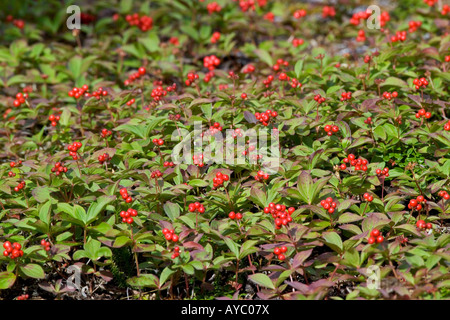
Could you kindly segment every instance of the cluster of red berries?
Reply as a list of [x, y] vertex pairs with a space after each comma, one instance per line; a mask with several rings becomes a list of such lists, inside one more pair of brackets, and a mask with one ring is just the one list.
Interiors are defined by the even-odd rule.
[[60, 115], [55, 115], [53, 114], [48, 117], [50, 118], [48, 118], [51, 123], [51, 126], [55, 127], [59, 121], [60, 119]]
[[174, 114], [176, 115], [170, 114], [169, 115], [169, 120], [177, 121], [180, 120], [181, 116], [180, 114]]
[[266, 78], [268, 79], [263, 80], [263, 84], [267, 87], [265, 88], [268, 88], [274, 79], [274, 76], [272, 75], [270, 75]]
[[25, 103], [29, 96], [28, 93], [20, 93], [20, 92], [16, 94], [16, 98], [13, 103], [14, 107], [19, 107], [20, 105]]
[[285, 205], [277, 204], [276, 204], [272, 202], [267, 205], [269, 206], [264, 208], [264, 213], [269, 214], [271, 214], [274, 219], [275, 227], [276, 229], [280, 229], [284, 224], [284, 226], [288, 225], [288, 223], [292, 221], [292, 217], [291, 216], [295, 209], [294, 207], [290, 207], [287, 209]]
[[163, 235], [164, 235], [166, 240], [176, 242], [179, 240], [179, 236], [176, 234], [174, 229], [170, 230], [166, 228], [162, 229]]
[[264, 180], [268, 180], [269, 178], [269, 174], [266, 173], [261, 170], [260, 169], [257, 173], [256, 177], [255, 175], [255, 180], [263, 182]]
[[416, 31], [417, 31], [417, 29], [421, 26], [422, 22], [420, 21], [410, 21], [409, 24], [409, 32], [412, 33]]
[[25, 181], [21, 181], [15, 188], [14, 186], [14, 191], [17, 192], [18, 192], [25, 187]]
[[157, 88], [152, 89], [151, 96], [155, 102], [161, 101], [163, 98], [163, 97], [167, 95], [167, 90], [164, 90], [162, 86], [155, 87]]
[[350, 23], [356, 26], [359, 25], [361, 20], [365, 20], [369, 18], [370, 14], [370, 11], [366, 11], [368, 10], [364, 11], [360, 11], [353, 14], [351, 20], [350, 18]]
[[20, 166], [22, 163], [22, 161], [20, 160], [17, 162], [11, 161], [10, 163], [10, 167], [12, 168]]
[[204, 57], [203, 62], [204, 67], [211, 71], [215, 69], [218, 65], [219, 66], [221, 61], [220, 60], [217, 56], [213, 55], [208, 56]]
[[368, 170], [367, 164], [368, 166], [368, 160], [360, 158], [356, 159], [355, 155], [353, 154], [349, 154], [346, 159], [345, 157], [343, 160], [344, 163], [340, 165], [341, 170], [345, 170], [347, 168], [346, 163], [350, 163], [351, 166], [354, 166], [354, 170], [356, 171], [360, 171], [361, 170], [365, 172]]
[[276, 64], [272, 67], [274, 71], [278, 71], [283, 67], [287, 67], [289, 64], [289, 62], [280, 58], [279, 60], [278, 58]]
[[[385, 26], [386, 22], [390, 20], [390, 16], [388, 12], [387, 11], [383, 11], [380, 15], [379, 17], [380, 21], [380, 26], [383, 27]], [[382, 29], [381, 31], [383, 31]]]
[[279, 72], [278, 79], [281, 81], [289, 81], [290, 79], [289, 75], [288, 77], [286, 73], [282, 72], [280, 74]]
[[322, 10], [322, 17], [325, 18], [329, 16], [330, 17], [334, 17], [336, 14], [335, 8], [332, 6], [324, 6]]
[[80, 15], [80, 19], [82, 24], [88, 24], [94, 22], [96, 20], [96, 16], [93, 15], [89, 13], [81, 12]]
[[384, 99], [391, 100], [392, 98], [396, 98], [398, 95], [399, 94], [395, 91], [391, 93], [389, 92], [384, 91], [382, 95]]
[[129, 224], [132, 224], [134, 221], [133, 217], [136, 217], [138, 214], [137, 210], [130, 208], [126, 211], [121, 211], [120, 214], [121, 219], [122, 217], [122, 222]]
[[43, 246], [45, 251], [50, 251], [51, 247], [51, 246], [50, 242], [49, 242], [44, 239], [42, 239], [40, 244], [42, 245], [40, 246]]
[[133, 105], [135, 102], [135, 98], [133, 98], [125, 103], [127, 104], [125, 105], [129, 106]]
[[240, 212], [236, 213], [233, 211], [231, 211], [228, 216], [231, 220], [237, 219], [235, 220], [241, 220], [243, 216]]
[[418, 220], [416, 223], [416, 227], [420, 229], [432, 229], [432, 227], [433, 227], [431, 223], [427, 223], [423, 220]]
[[174, 165], [174, 163], [173, 162], [165, 161], [163, 164], [164, 167], [173, 167]]
[[419, 195], [416, 199], [412, 199], [409, 201], [408, 208], [411, 210], [415, 209], [418, 211], [422, 209], [422, 203], [424, 204], [427, 202], [422, 195]]
[[203, 167], [204, 165], [203, 158], [203, 154], [199, 154], [201, 155], [193, 155], [193, 164], [199, 166], [199, 167]]
[[19, 19], [14, 19], [13, 16], [9, 15], [8, 15], [6, 19], [7, 23], [12, 22], [17, 28], [22, 29], [23, 29], [25, 25], [25, 22], [23, 20]]
[[339, 127], [335, 125], [325, 125], [324, 130], [327, 134], [328, 136], [332, 136], [334, 134], [332, 133], [337, 133], [339, 131]]
[[125, 200], [126, 203], [131, 203], [133, 201], [131, 196], [129, 196], [126, 188], [121, 188], [120, 191], [120, 195], [122, 196], [123, 200]]
[[131, 84], [135, 81], [140, 78], [146, 74], [146, 68], [144, 67], [140, 67], [137, 72], [132, 73], [128, 78], [128, 79], [124, 81], [124, 85], [127, 86]]
[[384, 237], [383, 237], [378, 229], [373, 229], [370, 234], [370, 237], [368, 239], [368, 243], [371, 244], [378, 243], [378, 244], [383, 242], [384, 241]]
[[150, 17], [145, 15], [139, 16], [138, 12], [131, 15], [126, 15], [125, 21], [126, 20], [130, 26], [139, 26], [137, 27], [143, 31], [147, 31], [151, 29], [153, 25], [153, 19]]
[[151, 177], [153, 179], [159, 178], [163, 175], [162, 174], [159, 170], [156, 170], [152, 172]]
[[98, 101], [103, 95], [103, 97], [108, 95], [108, 92], [101, 87], [100, 86], [97, 90], [91, 93], [87, 92], [85, 93], [85, 97], [95, 97]]
[[[10, 162], [10, 167], [13, 168], [20, 165], [22, 162], [20, 159], [17, 163], [15, 162]], [[17, 174], [13, 173], [15, 172], [9, 171], [8, 175], [10, 176], [8, 177], [13, 177]]]
[[301, 83], [295, 78], [291, 78], [290, 86], [293, 88], [298, 88], [302, 87], [302, 83]]
[[372, 119], [373, 118], [369, 117], [363, 121], [365, 122], [363, 123], [370, 125], [372, 124]]
[[170, 43], [175, 46], [179, 46], [180, 42], [179, 44], [179, 40], [178, 37], [172, 37], [169, 39], [169, 43]]
[[443, 15], [448, 15], [446, 14], [450, 13], [450, 5], [446, 4], [444, 4], [442, 8], [441, 13]]
[[82, 147], [82, 143], [80, 142], [75, 142], [71, 145], [69, 145], [67, 149], [69, 150], [69, 155], [72, 156], [73, 160], [78, 160], [79, 158], [77, 151]]
[[217, 2], [212, 2], [208, 4], [207, 7], [208, 12], [210, 15], [215, 12], [220, 12], [222, 8], [221, 7]]
[[364, 63], [369, 63], [371, 60], [371, 56], [367, 55], [365, 55], [364, 58]]
[[204, 79], [202, 80], [206, 83], [210, 82], [210, 81], [214, 76], [214, 71], [210, 71], [206, 73]]
[[374, 198], [373, 197], [372, 195], [366, 192], [363, 196], [366, 201], [371, 202], [372, 202]]
[[425, 2], [429, 7], [430, 5], [430, 7], [435, 5], [438, 1], [439, 0], [423, 0], [424, 4]]
[[276, 247], [274, 250], [274, 254], [278, 256], [276, 257], [281, 261], [285, 260], [286, 256], [283, 254], [287, 252], [287, 248], [286, 246], [282, 246], [280, 247]]
[[255, 114], [255, 118], [262, 123], [263, 126], [268, 126], [272, 118], [276, 118], [278, 115], [279, 114], [275, 111], [269, 110], [265, 110], [267, 111], [262, 113], [256, 112]]
[[213, 178], [213, 189], [218, 188], [222, 186], [224, 182], [229, 181], [229, 176], [226, 174], [222, 174], [221, 172], [217, 172], [215, 178]]
[[242, 72], [245, 74], [249, 74], [254, 72], [256, 68], [255, 67], [253, 64], [249, 64], [243, 68]]
[[275, 16], [273, 12], [268, 12], [262, 17], [266, 20], [272, 22], [274, 22]]
[[444, 126], [444, 130], [446, 131], [450, 131], [450, 119]]
[[352, 98], [352, 92], [342, 92], [341, 95], [340, 101], [344, 101], [349, 100]]
[[211, 135], [215, 135], [217, 133], [222, 131], [223, 129], [221, 125], [219, 124], [221, 123], [215, 122], [211, 127], [210, 125], [209, 131]]
[[404, 42], [406, 39], [406, 35], [407, 35], [406, 31], [397, 31], [395, 35], [391, 36], [390, 40], [394, 43], [399, 41]]
[[112, 135], [112, 131], [109, 130], [105, 128], [103, 128], [101, 132], [102, 139], [103, 138], [105, 138]]
[[186, 85], [189, 86], [193, 83], [194, 83], [195, 80], [199, 79], [199, 77], [197, 73], [193, 73], [191, 72], [187, 74], [187, 80], [185, 82]]
[[305, 9], [300, 9], [296, 10], [293, 14], [293, 16], [295, 19], [299, 19], [306, 16], [307, 13]]
[[158, 146], [162, 146], [164, 144], [164, 140], [162, 139], [158, 139], [156, 138], [152, 140], [153, 143]]
[[416, 89], [418, 89], [422, 87], [426, 88], [429, 83], [428, 82], [424, 77], [420, 78], [417, 78], [413, 80], [413, 84], [414, 84]]
[[234, 131], [233, 133], [232, 131], [232, 136], [235, 140], [238, 137], [242, 137], [243, 135], [240, 128], [236, 128]]
[[197, 202], [193, 203], [190, 203], [188, 207], [189, 212], [194, 212], [203, 213], [205, 212], [205, 208], [201, 203]]
[[297, 47], [304, 44], [304, 40], [300, 38], [294, 38], [292, 41], [292, 45], [295, 47]]
[[325, 102], [326, 98], [321, 96], [320, 94], [317, 94], [314, 98], [315, 101], [319, 103], [317, 104], [320, 104], [324, 102]]
[[365, 31], [362, 29], [361, 28], [358, 32], [358, 34], [356, 38], [356, 41], [359, 42], [364, 42], [366, 39]]
[[255, 0], [239, 0], [239, 5], [242, 12], [247, 12], [249, 10], [255, 10]]
[[177, 258], [179, 255], [180, 248], [177, 246], [174, 248], [174, 252], [171, 257], [173, 259]]
[[210, 42], [214, 44], [218, 42], [219, 41], [221, 36], [220, 32], [217, 32], [217, 31], [213, 33], [210, 39]]
[[389, 177], [389, 168], [385, 167], [385, 168], [381, 170], [382, 169], [376, 169], [376, 173], [378, 176], [382, 176]]
[[363, 11], [355, 12], [353, 15], [350, 19], [350, 23], [356, 26], [362, 21], [360, 20], [367, 20], [370, 16], [370, 10], [365, 10], [367, 11]]
[[68, 169], [68, 168], [62, 165], [61, 162], [56, 162], [54, 166], [53, 168], [52, 166], [51, 172], [55, 173], [56, 177], [57, 176], [62, 173], [67, 173]]
[[11, 243], [10, 241], [6, 241], [3, 245], [3, 246], [5, 250], [2, 254], [6, 257], [10, 257], [11, 259], [15, 259], [23, 256], [23, 251], [21, 250], [22, 246], [18, 243], [16, 242], [12, 244]]
[[73, 98], [78, 99], [81, 97], [87, 92], [89, 88], [86, 84], [79, 88], [78, 87], [74, 87], [73, 89], [68, 92], [68, 96], [71, 97], [75, 97]]
[[432, 115], [431, 112], [427, 112], [426, 110], [422, 108], [422, 109], [419, 110], [415, 115], [415, 117], [419, 119], [419, 118], [423, 117], [427, 119], [431, 118]]
[[445, 200], [449, 200], [450, 198], [450, 196], [447, 191], [443, 190], [442, 190], [437, 194]]
[[327, 199], [321, 200], [321, 202], [320, 203], [323, 208], [328, 211], [329, 214], [333, 214], [337, 205], [337, 203], [333, 201], [334, 200], [330, 197], [325, 198]]
[[104, 153], [103, 155], [99, 155], [98, 158], [98, 162], [99, 160], [100, 164], [104, 164], [102, 163], [109, 161], [111, 159], [109, 155], [110, 154]]
[[21, 295], [17, 297], [16, 296], [16, 300], [27, 300], [29, 299], [29, 295], [28, 294], [24, 294], [22, 295]]

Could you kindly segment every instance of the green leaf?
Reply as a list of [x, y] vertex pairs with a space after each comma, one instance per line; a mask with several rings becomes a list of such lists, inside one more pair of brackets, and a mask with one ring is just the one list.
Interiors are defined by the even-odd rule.
[[51, 209], [52, 203], [51, 201], [47, 201], [44, 205], [42, 205], [39, 211], [39, 219], [43, 222], [48, 226], [50, 224], [51, 214]]
[[418, 229], [414, 226], [409, 224], [401, 224], [403, 225], [395, 226], [394, 229], [395, 229], [409, 233], [415, 235], [419, 237], [422, 237], [421, 233], [416, 230]]
[[16, 280], [16, 276], [14, 273], [5, 271], [0, 273], [0, 289], [6, 289], [11, 288], [14, 284]]
[[310, 205], [312, 205], [319, 194], [330, 178], [331, 177], [325, 177], [318, 180], [314, 182], [309, 172], [305, 171], [302, 171], [298, 178], [297, 183], [297, 187], [300, 196], [303, 201]]
[[132, 243], [131, 239], [125, 236], [121, 236], [116, 238], [112, 246], [115, 248], [119, 248], [129, 244]]
[[180, 210], [179, 205], [174, 203], [168, 202], [167, 201], [164, 205], [164, 211], [171, 220], [173, 221], [180, 216]]
[[275, 287], [273, 283], [270, 278], [266, 275], [261, 273], [257, 273], [257, 274], [250, 275], [249, 278], [251, 281], [260, 286], [274, 290], [275, 290]]
[[88, 225], [94, 221], [97, 217], [99, 213], [103, 211], [107, 204], [108, 204], [116, 200], [116, 196], [107, 196], [106, 195], [99, 197], [95, 202], [91, 204], [88, 210], [86, 219], [85, 224]]
[[226, 237], [223, 239], [228, 247], [237, 259], [239, 259], [239, 245], [234, 242], [231, 238]]
[[36, 187], [32, 190], [32, 194], [34, 198], [37, 201], [41, 203], [48, 201], [51, 198], [50, 193], [51, 190], [47, 187], [46, 186], [42, 186], [40, 187]]
[[40, 265], [34, 264], [27, 264], [25, 265], [21, 265], [19, 266], [19, 270], [27, 276], [31, 278], [38, 279], [43, 279], [45, 278], [45, 274], [44, 271]]
[[130, 286], [135, 287], [141, 287], [158, 288], [159, 286], [159, 278], [156, 276], [152, 274], [142, 274], [138, 277], [133, 277], [127, 280], [127, 282]]
[[325, 241], [325, 244], [335, 251], [339, 253], [341, 253], [343, 250], [343, 244], [341, 239], [339, 235], [335, 232], [324, 232], [323, 235], [322, 235]]
[[209, 183], [203, 180], [199, 179], [194, 179], [189, 181], [189, 185], [193, 186], [194, 187], [205, 187], [209, 185]]
[[82, 65], [83, 61], [81, 57], [77, 56], [74, 56], [73, 58], [69, 60], [68, 64], [68, 68], [71, 73], [73, 81], [74, 80], [76, 80], [81, 74], [82, 69]]
[[272, 67], [273, 65], [273, 61], [270, 55], [266, 50], [260, 49], [259, 49], [254, 50], [254, 51], [260, 59], [261, 61], [265, 62], [268, 66]]
[[176, 271], [171, 269], [168, 267], [166, 267], [162, 272], [160, 278], [160, 285], [166, 284], [165, 283], [170, 276], [176, 272]]

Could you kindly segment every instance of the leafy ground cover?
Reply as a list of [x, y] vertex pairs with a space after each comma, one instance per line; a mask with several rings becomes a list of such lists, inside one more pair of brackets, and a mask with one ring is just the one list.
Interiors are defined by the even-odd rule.
[[[67, 29], [69, 1], [2, 1], [0, 5], [0, 146], [0, 241], [5, 251], [0, 257], [0, 299], [11, 299], [285, 299], [449, 299], [450, 129], [448, 94], [450, 61], [449, 8], [438, 1], [407, 1], [380, 3], [380, 15], [373, 16], [368, 2], [348, 1], [332, 5], [313, 2], [250, 0], [94, 1], [81, 4], [81, 29]], [[265, 149], [244, 138], [249, 129], [264, 133], [278, 143], [279, 165], [272, 171], [267, 166]], [[219, 151], [215, 146], [223, 137], [246, 142], [232, 151], [247, 158], [242, 163], [213, 161]], [[213, 153], [197, 151], [180, 163], [172, 156], [183, 140], [202, 137]]]

